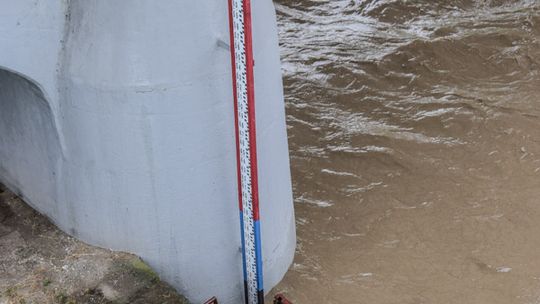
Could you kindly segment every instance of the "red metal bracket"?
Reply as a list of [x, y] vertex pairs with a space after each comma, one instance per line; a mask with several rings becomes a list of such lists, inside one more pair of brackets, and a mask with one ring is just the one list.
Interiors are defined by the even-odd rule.
[[[277, 294], [274, 298], [273, 304], [292, 304], [292, 302], [287, 299], [283, 294]], [[217, 298], [213, 297], [212, 298], [208, 300], [203, 304], [218, 304]]]
[[291, 304], [293, 303], [288, 300], [288, 298], [287, 300], [283, 294], [277, 294], [274, 298], [274, 304]]
[[218, 304], [218, 302], [216, 298], [217, 297], [212, 297], [212, 298], [208, 300], [203, 304]]

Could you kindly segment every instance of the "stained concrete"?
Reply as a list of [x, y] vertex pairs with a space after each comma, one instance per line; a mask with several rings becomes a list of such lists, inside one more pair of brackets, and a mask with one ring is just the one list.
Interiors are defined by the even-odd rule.
[[87, 245], [61, 232], [44, 217], [33, 210], [13, 193], [0, 184], [0, 274], [0, 304], [72, 304], [76, 303], [97, 304], [143, 303], [148, 304], [188, 304], [187, 300], [165, 283], [160, 281], [158, 276], [142, 261], [137, 256], [98, 248]]
[[[144, 0], [128, 1], [82, 0], [60, 1], [0, 0], [0, 165], [0, 180], [67, 233], [93, 245], [136, 253], [151, 265], [161, 277], [196, 303], [216, 294], [223, 303], [239, 303], [242, 298], [242, 280], [237, 198], [236, 169], [227, 1], [157, 1]], [[295, 231], [277, 35], [272, 0], [253, 1], [256, 107], [265, 288], [269, 290], [280, 280], [292, 261], [295, 245]]]

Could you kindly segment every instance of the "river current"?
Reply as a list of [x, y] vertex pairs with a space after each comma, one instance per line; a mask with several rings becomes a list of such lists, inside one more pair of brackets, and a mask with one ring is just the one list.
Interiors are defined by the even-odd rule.
[[540, 1], [520, 0], [449, 0], [445, 1], [367, 0], [276, 0], [286, 103], [287, 120], [297, 223], [298, 244], [294, 264], [275, 291], [285, 293], [295, 304], [322, 303], [410, 304], [431, 303], [452, 304], [540, 303]]

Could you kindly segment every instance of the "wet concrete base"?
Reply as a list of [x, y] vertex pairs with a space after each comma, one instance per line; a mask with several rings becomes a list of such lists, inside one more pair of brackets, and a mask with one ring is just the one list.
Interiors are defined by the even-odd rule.
[[44, 217], [36, 212], [15, 195], [0, 184], [0, 304], [65, 303], [139, 303], [180, 304], [189, 302], [161, 280], [144, 262], [134, 255], [106, 250], [87, 245], [67, 235], [59, 230]]

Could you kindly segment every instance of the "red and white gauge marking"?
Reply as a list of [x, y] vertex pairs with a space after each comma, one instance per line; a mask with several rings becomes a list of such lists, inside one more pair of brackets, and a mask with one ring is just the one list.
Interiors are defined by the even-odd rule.
[[262, 304], [264, 299], [262, 272], [262, 261], [259, 216], [258, 184], [257, 175], [257, 159], [255, 121], [255, 108], [254, 77], [253, 68], [254, 64], [252, 40], [251, 17], [251, 9], [250, 0], [229, 0], [229, 8], [231, 39], [233, 86], [235, 106], [235, 114], [239, 193], [244, 275], [246, 304]]

